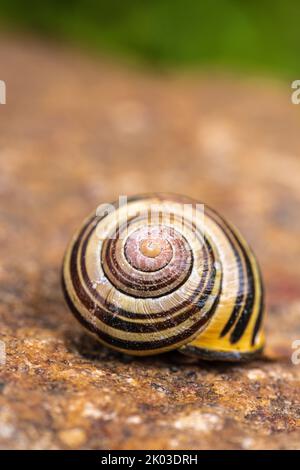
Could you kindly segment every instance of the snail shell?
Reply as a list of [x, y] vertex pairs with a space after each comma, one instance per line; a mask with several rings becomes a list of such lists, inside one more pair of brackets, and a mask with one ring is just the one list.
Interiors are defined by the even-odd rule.
[[184, 353], [211, 360], [246, 360], [262, 351], [264, 340], [262, 329], [263, 305], [263, 292], [260, 272], [254, 256], [246, 242], [236, 230], [213, 210], [186, 197], [162, 194], [151, 194], [129, 198], [127, 205], [120, 206], [116, 203], [108, 206], [87, 219], [69, 245], [64, 259], [62, 281], [66, 300], [73, 314], [87, 330], [95, 335], [104, 345], [123, 352], [135, 355], [149, 355], [177, 349]]

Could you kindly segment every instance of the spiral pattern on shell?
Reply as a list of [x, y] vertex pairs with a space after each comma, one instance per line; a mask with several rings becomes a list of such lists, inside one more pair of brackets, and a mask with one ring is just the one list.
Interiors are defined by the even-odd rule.
[[129, 198], [127, 206], [112, 205], [114, 209], [94, 214], [86, 220], [68, 247], [64, 260], [63, 271], [63, 286], [66, 299], [71, 310], [84, 327], [107, 346], [129, 354], [142, 355], [159, 353], [173, 349], [204, 358], [238, 360], [246, 359], [261, 351], [264, 340], [261, 325], [263, 313], [263, 297], [261, 277], [256, 261], [249, 247], [239, 233], [213, 210], [186, 197], [160, 194], [152, 194]]

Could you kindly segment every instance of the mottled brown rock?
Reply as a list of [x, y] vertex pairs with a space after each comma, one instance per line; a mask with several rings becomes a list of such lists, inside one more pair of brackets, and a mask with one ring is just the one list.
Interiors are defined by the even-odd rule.
[[[7, 104], [0, 107], [0, 291], [1, 339], [6, 344], [7, 360], [0, 368], [0, 442], [2, 448], [29, 449], [87, 448], [92, 449], [215, 449], [300, 448], [300, 367], [291, 363], [292, 342], [300, 337], [300, 158], [300, 107], [290, 104], [290, 83], [250, 81], [206, 76], [150, 75], [60, 49], [56, 46], [2, 37], [0, 43], [0, 78], [7, 83]], [[159, 190], [183, 193], [209, 203], [238, 225], [251, 243], [261, 263], [266, 285], [268, 316], [266, 323], [268, 346], [267, 357], [245, 365], [193, 363], [176, 353], [154, 358], [136, 359], [108, 351], [97, 344], [82, 332], [65, 306], [60, 287], [60, 267], [66, 243], [84, 217], [100, 203], [116, 199], [117, 195]]]

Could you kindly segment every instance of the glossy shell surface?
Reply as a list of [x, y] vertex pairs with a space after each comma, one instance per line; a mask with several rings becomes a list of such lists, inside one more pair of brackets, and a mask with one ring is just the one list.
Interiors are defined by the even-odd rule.
[[63, 287], [67, 303], [77, 319], [106, 346], [129, 354], [140, 355], [156, 354], [174, 349], [205, 359], [240, 360], [251, 358], [262, 350], [264, 339], [262, 330], [263, 304], [263, 291], [259, 268], [252, 252], [240, 233], [214, 211], [205, 205], [185, 197], [161, 194], [150, 194], [130, 198], [126, 205], [112, 204], [99, 210], [86, 220], [69, 245], [64, 259], [63, 270]]

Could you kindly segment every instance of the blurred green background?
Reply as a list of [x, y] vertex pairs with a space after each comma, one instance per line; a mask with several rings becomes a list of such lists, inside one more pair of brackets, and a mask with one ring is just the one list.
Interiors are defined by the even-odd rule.
[[214, 67], [232, 71], [294, 77], [299, 73], [299, 38], [300, 2], [296, 0], [250, 0], [203, 0], [76, 0], [72, 1], [62, 0], [0, 0], [0, 22], [2, 27], [28, 30], [36, 33], [81, 45], [97, 51], [104, 52], [128, 59], [139, 64], [163, 68], [177, 67], [192, 68], [203, 68]]

